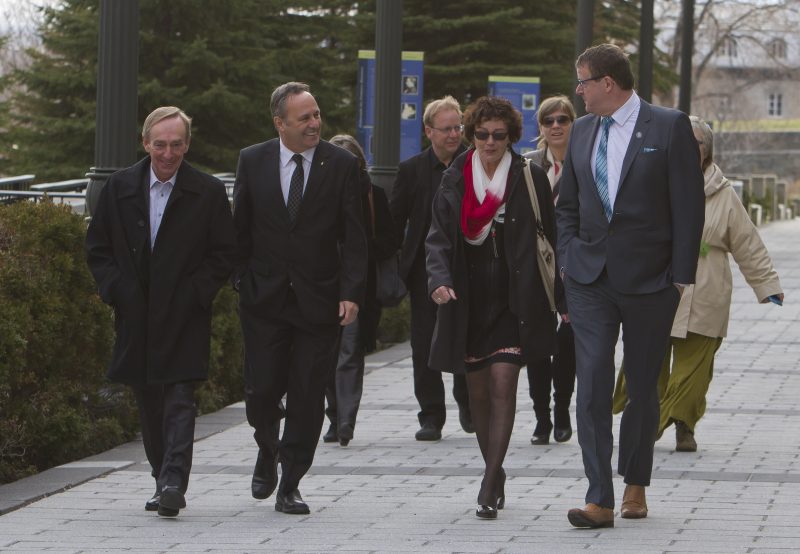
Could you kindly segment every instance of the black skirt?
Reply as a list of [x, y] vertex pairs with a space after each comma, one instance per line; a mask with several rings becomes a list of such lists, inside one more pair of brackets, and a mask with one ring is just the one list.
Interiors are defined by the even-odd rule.
[[509, 309], [509, 272], [504, 250], [504, 226], [502, 222], [493, 221], [488, 238], [480, 245], [465, 244], [469, 283], [469, 315], [465, 364], [467, 372], [480, 370], [494, 363], [503, 362], [521, 366], [523, 362], [521, 353], [518, 317]]

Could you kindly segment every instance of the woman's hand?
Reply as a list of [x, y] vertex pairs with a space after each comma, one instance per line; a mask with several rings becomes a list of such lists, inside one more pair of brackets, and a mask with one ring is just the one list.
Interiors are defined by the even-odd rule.
[[451, 300], [456, 300], [457, 298], [455, 293], [453, 289], [449, 287], [445, 286], [440, 286], [435, 290], [431, 296], [432, 300], [437, 304], [445, 304]]

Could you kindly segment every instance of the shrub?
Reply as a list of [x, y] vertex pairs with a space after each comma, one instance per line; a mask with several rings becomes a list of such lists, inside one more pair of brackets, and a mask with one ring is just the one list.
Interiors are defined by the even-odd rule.
[[[0, 483], [8, 482], [48, 468], [103, 451], [133, 438], [138, 428], [135, 403], [127, 387], [109, 383], [105, 377], [113, 343], [113, 313], [98, 297], [95, 284], [86, 266], [84, 246], [86, 227], [84, 220], [65, 207], [46, 202], [39, 204], [22, 202], [0, 207]], [[216, 299], [213, 308], [211, 354], [209, 380], [198, 388], [196, 399], [200, 412], [213, 411], [242, 398], [242, 339], [236, 307], [236, 294], [226, 285]]]
[[20, 202], [0, 209], [0, 482], [7, 482], [28, 474], [91, 454], [132, 438], [136, 424], [133, 402], [127, 392], [105, 382], [105, 368], [111, 352], [113, 326], [110, 310], [101, 303], [86, 265], [84, 252], [85, 222], [66, 207], [46, 202], [39, 204]]

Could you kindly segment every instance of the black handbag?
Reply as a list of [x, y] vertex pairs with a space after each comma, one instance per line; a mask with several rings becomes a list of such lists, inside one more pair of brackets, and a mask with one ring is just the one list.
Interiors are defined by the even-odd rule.
[[390, 307], [397, 306], [407, 294], [407, 289], [399, 273], [399, 253], [396, 254], [376, 263], [376, 300], [384, 307]]

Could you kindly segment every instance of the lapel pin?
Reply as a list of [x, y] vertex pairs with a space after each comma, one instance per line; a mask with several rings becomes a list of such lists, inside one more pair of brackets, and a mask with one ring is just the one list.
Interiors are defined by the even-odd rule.
[[642, 134], [641, 131], [637, 131], [636, 136], [637, 139], [641, 139], [642, 138]]

